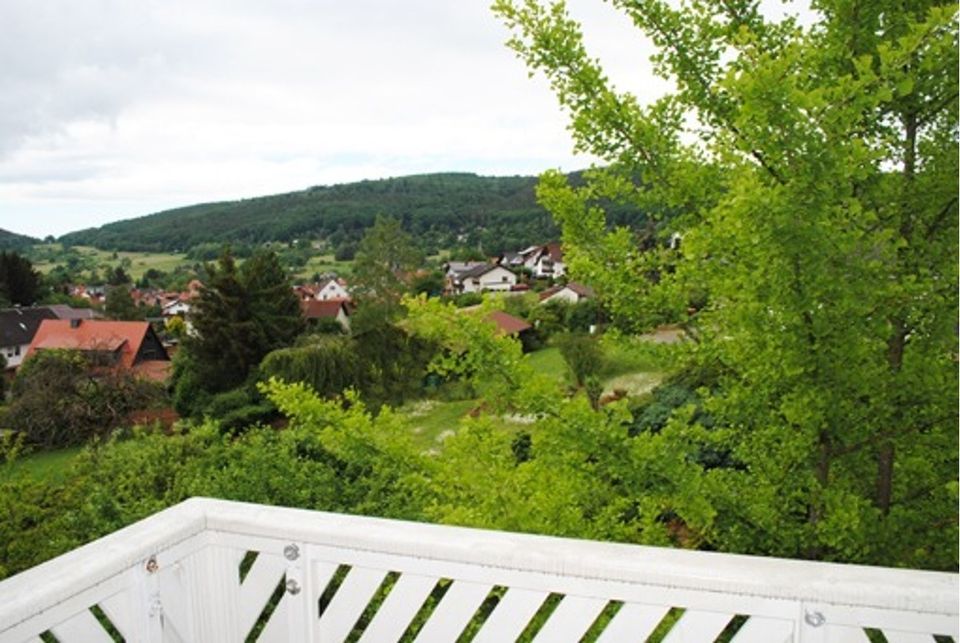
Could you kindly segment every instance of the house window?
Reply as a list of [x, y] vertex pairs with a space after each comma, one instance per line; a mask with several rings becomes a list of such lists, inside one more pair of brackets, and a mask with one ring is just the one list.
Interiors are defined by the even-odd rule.
[[502, 279], [502, 283], [506, 283], [508, 280], [509, 279], [505, 276], [503, 276]]
[[16, 346], [14, 350], [14, 354], [15, 356], [19, 356], [21, 353], [21, 348], [18, 344], [18, 346]]

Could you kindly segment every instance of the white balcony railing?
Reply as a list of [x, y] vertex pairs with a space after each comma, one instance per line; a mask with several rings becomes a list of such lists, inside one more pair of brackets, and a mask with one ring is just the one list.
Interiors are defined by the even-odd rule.
[[738, 643], [826, 642], [884, 640], [894, 643], [958, 639], [958, 577], [953, 574], [820, 563], [643, 547], [421, 524], [195, 498], [0, 583], [0, 642], [55, 640], [65, 643], [96, 643], [115, 640], [159, 642], [278, 641], [448, 641], [507, 642], [522, 636], [538, 641], [642, 641], [656, 629], [670, 641], [713, 641], [721, 635]]

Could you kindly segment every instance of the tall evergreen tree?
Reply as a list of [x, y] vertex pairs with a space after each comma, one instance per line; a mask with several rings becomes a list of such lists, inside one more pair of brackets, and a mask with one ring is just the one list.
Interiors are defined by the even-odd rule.
[[225, 391], [242, 384], [269, 351], [291, 344], [304, 327], [298, 300], [274, 253], [257, 253], [239, 268], [230, 252], [226, 250], [216, 264], [207, 266], [207, 280], [194, 304], [190, 316], [194, 331], [184, 341], [186, 373], [176, 373], [178, 381], [183, 377], [209, 393]]
[[26, 306], [34, 304], [41, 297], [41, 276], [34, 268], [30, 261], [15, 252], [0, 252], [0, 299], [12, 304]]

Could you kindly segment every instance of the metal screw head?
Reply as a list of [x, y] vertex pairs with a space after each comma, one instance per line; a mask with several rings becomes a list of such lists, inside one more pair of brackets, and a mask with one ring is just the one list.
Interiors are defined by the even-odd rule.
[[283, 552], [286, 559], [293, 561], [298, 559], [300, 554], [299, 551], [299, 547], [295, 544], [290, 544], [285, 546]]
[[151, 556], [146, 563], [145, 568], [148, 573], [152, 574], [157, 572], [159, 568], [159, 565], [157, 561], [155, 556]]
[[809, 612], [811, 611], [806, 611], [804, 615], [804, 619], [806, 623], [813, 627], [820, 627], [825, 623], [826, 619], [824, 615], [818, 611]]
[[301, 590], [300, 586], [295, 579], [288, 579], [285, 584], [286, 590], [289, 594], [294, 595], [298, 594]]

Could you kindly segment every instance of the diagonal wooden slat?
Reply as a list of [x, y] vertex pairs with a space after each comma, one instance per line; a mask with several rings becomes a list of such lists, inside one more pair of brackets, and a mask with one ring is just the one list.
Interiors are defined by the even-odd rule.
[[569, 596], [563, 598], [534, 639], [535, 643], [558, 643], [567, 641], [578, 642], [609, 601], [603, 599]]
[[546, 592], [528, 590], [517, 588], [511, 588], [505, 594], [474, 639], [472, 643], [500, 643], [504, 641], [513, 641], [521, 634], [548, 595]]
[[384, 641], [398, 641], [437, 583], [438, 578], [405, 573], [397, 581], [361, 638], [359, 643], [374, 643]]
[[89, 610], [84, 610], [73, 617], [51, 629], [53, 633], [61, 643], [113, 643], [113, 640]]
[[749, 617], [733, 638], [731, 643], [790, 643], [793, 639], [794, 623], [786, 620], [757, 617]]
[[120, 592], [99, 602], [99, 606], [110, 621], [125, 639], [129, 641], [135, 640], [134, 634], [135, 630], [133, 615], [133, 604], [131, 592]]
[[732, 614], [694, 610], [687, 610], [670, 630], [663, 643], [701, 643], [705, 641], [713, 641], [723, 630], [732, 618]]
[[318, 628], [323, 641], [342, 641], [347, 637], [386, 575], [387, 571], [355, 567], [350, 570], [321, 617]]
[[416, 643], [446, 643], [456, 640], [486, 597], [493, 585], [482, 583], [474, 583], [462, 581], [454, 581], [415, 639]]
[[261, 553], [256, 559], [241, 585], [238, 580], [238, 589], [240, 596], [240, 631], [246, 634], [250, 632], [285, 572], [286, 566], [284, 559], [278, 556]]
[[889, 643], [934, 643], [935, 640], [932, 634], [910, 632], [906, 632], [884, 629], [883, 633]]
[[289, 634], [290, 628], [290, 623], [287, 613], [284, 609], [283, 602], [287, 597], [286, 593], [277, 608], [273, 613], [262, 631], [256, 640], [259, 643], [289, 643], [292, 639]]
[[669, 610], [668, 606], [647, 605], [631, 603], [625, 603], [606, 627], [596, 643], [619, 643], [623, 641], [644, 641], [654, 630]]

